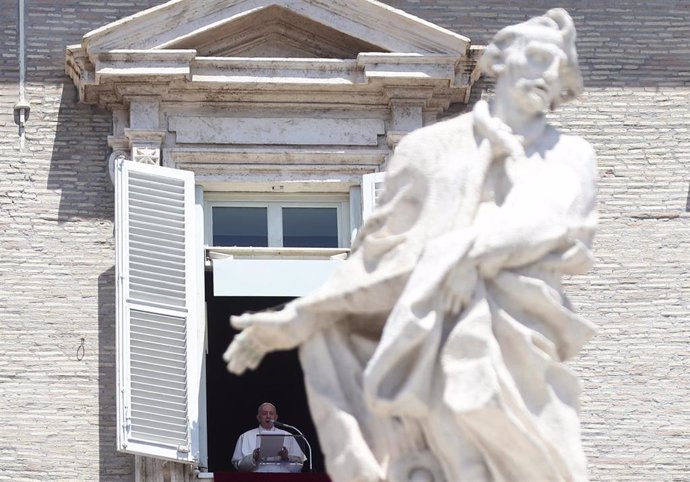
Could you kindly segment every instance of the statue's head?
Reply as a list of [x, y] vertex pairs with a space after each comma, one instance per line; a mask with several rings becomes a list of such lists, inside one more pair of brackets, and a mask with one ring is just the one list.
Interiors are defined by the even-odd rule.
[[533, 18], [525, 22], [503, 28], [495, 36], [480, 60], [480, 67], [485, 74], [499, 78], [509, 76], [509, 81], [524, 89], [527, 97], [532, 93], [538, 96], [548, 97], [548, 107], [552, 108], [575, 97], [581, 93], [583, 83], [578, 64], [575, 42], [575, 29], [572, 19], [564, 9], [550, 9], [545, 15]]

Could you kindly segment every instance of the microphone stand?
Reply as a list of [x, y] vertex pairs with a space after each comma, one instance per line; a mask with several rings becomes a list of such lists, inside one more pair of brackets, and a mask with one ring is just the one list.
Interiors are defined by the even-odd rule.
[[307, 446], [309, 455], [308, 457], [309, 463], [309, 471], [311, 472], [313, 471], [312, 462], [312, 450], [311, 446], [306, 438], [302, 432], [298, 428], [291, 425], [276, 421], [272, 421], [274, 425], [280, 428], [285, 427], [296, 431], [299, 435], [305, 442]]

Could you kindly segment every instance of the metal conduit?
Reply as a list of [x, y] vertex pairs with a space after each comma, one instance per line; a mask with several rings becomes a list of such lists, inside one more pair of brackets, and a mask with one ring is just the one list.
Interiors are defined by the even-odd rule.
[[25, 96], [25, 77], [26, 73], [25, 56], [25, 0], [18, 0], [18, 49], [19, 71], [19, 98], [14, 107], [14, 113], [15, 121], [19, 127], [20, 149], [24, 149], [25, 137], [25, 126], [29, 116], [30, 105]]

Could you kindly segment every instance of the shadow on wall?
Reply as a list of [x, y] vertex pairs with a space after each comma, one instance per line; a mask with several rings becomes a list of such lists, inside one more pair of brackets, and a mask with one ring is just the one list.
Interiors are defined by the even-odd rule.
[[120, 453], [116, 451], [116, 351], [115, 302], [115, 269], [112, 267], [100, 275], [98, 281], [98, 330], [99, 336], [98, 391], [99, 455], [99, 480], [103, 482], [130, 481], [134, 472], [134, 456]]
[[112, 131], [111, 113], [79, 102], [77, 91], [69, 79], [65, 77], [63, 85], [56, 125], [57, 124], [47, 183], [47, 188], [61, 193], [57, 222], [62, 223], [77, 219], [113, 219], [113, 187], [108, 174], [107, 157], [109, 150], [107, 146], [107, 137]]

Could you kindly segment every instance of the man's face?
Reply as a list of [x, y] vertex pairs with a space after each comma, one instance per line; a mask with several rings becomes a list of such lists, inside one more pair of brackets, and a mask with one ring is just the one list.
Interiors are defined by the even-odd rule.
[[562, 62], [566, 61], [566, 56], [559, 46], [560, 37], [550, 29], [537, 27], [531, 30], [506, 50], [506, 68], [502, 76], [504, 81], [510, 85], [508, 90], [512, 101], [528, 114], [536, 114], [548, 110], [560, 94], [562, 87], [560, 76], [560, 67]]
[[270, 404], [263, 404], [259, 409], [257, 416], [257, 418], [262, 428], [267, 429], [271, 429], [273, 426], [273, 420], [277, 420], [278, 417], [274, 406]]

